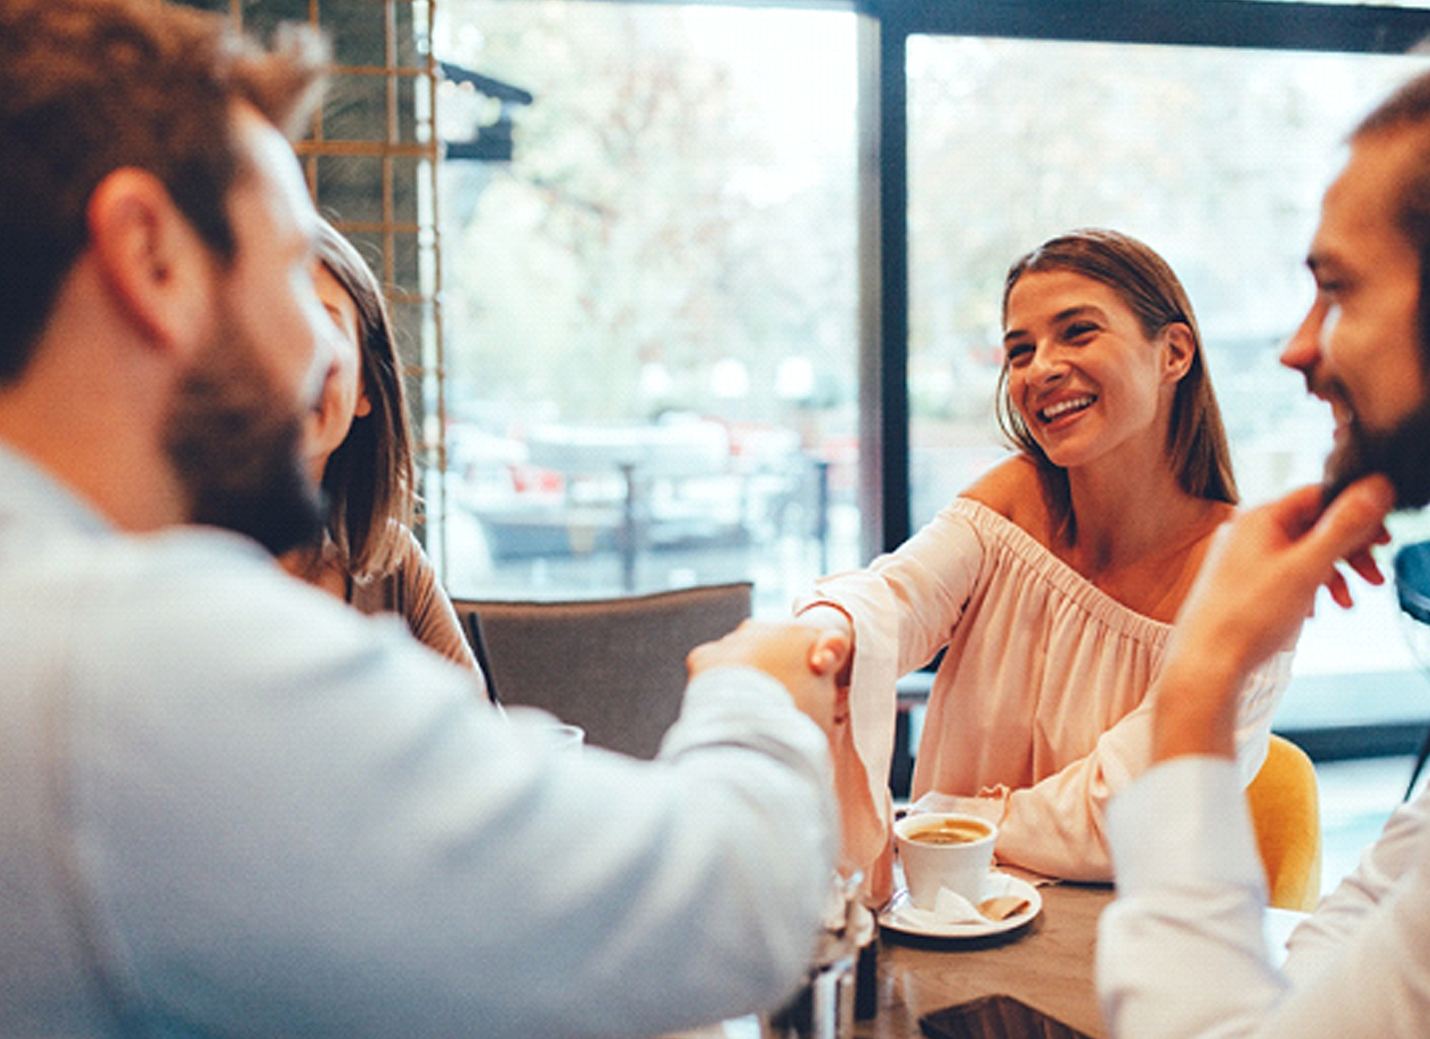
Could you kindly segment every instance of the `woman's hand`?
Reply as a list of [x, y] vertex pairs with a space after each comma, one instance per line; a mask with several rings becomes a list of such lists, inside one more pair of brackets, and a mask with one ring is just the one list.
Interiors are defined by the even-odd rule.
[[1238, 693], [1244, 679], [1256, 666], [1289, 643], [1312, 608], [1317, 589], [1324, 585], [1342, 608], [1352, 605], [1348, 587], [1336, 564], [1343, 560], [1365, 579], [1377, 584], [1384, 580], [1370, 556], [1370, 545], [1387, 540], [1383, 520], [1393, 503], [1392, 487], [1384, 477], [1371, 475], [1348, 486], [1329, 506], [1323, 506], [1319, 487], [1306, 487], [1244, 514], [1221, 529], [1178, 616], [1157, 687], [1154, 759], [1186, 753], [1231, 754]]

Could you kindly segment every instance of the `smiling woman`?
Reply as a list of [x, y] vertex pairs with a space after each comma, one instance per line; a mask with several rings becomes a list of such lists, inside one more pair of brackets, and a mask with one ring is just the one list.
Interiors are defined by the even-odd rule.
[[[999, 824], [999, 859], [1073, 880], [1111, 879], [1102, 815], [1111, 796], [1148, 765], [1150, 750], [1148, 689], [1166, 644], [1170, 625], [1215, 529], [1234, 512], [1235, 486], [1192, 308], [1172, 270], [1148, 246], [1117, 232], [1093, 230], [1058, 236], [1014, 263], [1004, 290], [1005, 359], [999, 395], [1004, 426], [1020, 453], [981, 477], [910, 541], [866, 569], [824, 579], [800, 616], [851, 635], [850, 722], [835, 743], [849, 865], [872, 870], [875, 896], [887, 894], [889, 855], [887, 773], [892, 744], [895, 678], [946, 650], [933, 685], [912, 785], [918, 807], [971, 811]], [[1243, 692], [1238, 731], [1243, 780], [1251, 780], [1264, 757], [1272, 712], [1289, 672], [1289, 654], [1281, 654], [1252, 676]]]
[[[1107, 396], [1100, 409], [1122, 415], [1128, 435], [1165, 429], [1165, 438], [1137, 436], [1115, 456], [1117, 469], [1125, 473], [1127, 465], [1171, 473], [1179, 490], [1197, 501], [1237, 503], [1237, 492], [1225, 433], [1203, 355], [1200, 333], [1191, 303], [1174, 272], [1154, 251], [1132, 237], [1105, 230], [1086, 230], [1053, 238], [1012, 265], [1004, 285], [1005, 358], [997, 396], [999, 422], [1011, 442], [1036, 463], [1046, 499], [1068, 545], [1077, 541], [1076, 518], [1070, 503], [1069, 468], [1080, 468], [1075, 448], [1064, 446], [1063, 430], [1083, 427], [1075, 418]], [[1090, 442], [1108, 451], [1105, 437]], [[1029, 415], [1028, 400], [1042, 409]]]

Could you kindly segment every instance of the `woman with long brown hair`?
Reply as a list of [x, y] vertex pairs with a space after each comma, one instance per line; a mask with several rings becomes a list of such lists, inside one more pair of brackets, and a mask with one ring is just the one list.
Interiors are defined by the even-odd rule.
[[336, 595], [366, 613], [398, 613], [418, 639], [459, 664], [478, 670], [448, 597], [411, 529], [416, 503], [414, 455], [400, 365], [392, 328], [379, 283], [356, 249], [333, 226], [323, 223], [319, 238], [319, 263], [315, 273], [319, 295], [336, 327], [335, 363], [329, 372], [317, 407], [310, 416], [305, 441], [308, 460], [323, 489], [329, 511], [321, 542], [286, 553], [281, 562], [288, 571]]
[[[974, 483], [909, 542], [860, 571], [824, 578], [800, 614], [853, 647], [849, 666], [849, 724], [834, 742], [848, 865], [875, 870], [874, 891], [887, 892], [889, 798], [886, 783], [892, 746], [895, 679], [945, 651], [933, 683], [913, 776], [915, 806], [972, 811], [999, 824], [998, 859], [1073, 880], [1110, 880], [1103, 814], [1111, 795], [1146, 766], [1150, 749], [1148, 690], [1177, 612], [1215, 530], [1232, 515], [1238, 492], [1192, 306], [1171, 268], [1145, 244], [1110, 230], [1083, 230], [1053, 238], [1011, 265], [1003, 296], [1004, 354], [998, 401], [1001, 422], [1018, 452]], [[1265, 753], [1272, 711], [1289, 675], [1289, 652], [1255, 673], [1244, 692], [1239, 732], [1244, 780], [1252, 779]]]

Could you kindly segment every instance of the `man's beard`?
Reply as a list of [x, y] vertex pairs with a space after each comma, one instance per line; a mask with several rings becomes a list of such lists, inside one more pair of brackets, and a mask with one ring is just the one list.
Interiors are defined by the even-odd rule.
[[164, 432], [166, 451], [189, 498], [190, 522], [226, 528], [251, 537], [275, 554], [316, 540], [322, 528], [324, 510], [319, 490], [313, 485], [301, 456], [302, 428], [301, 416], [281, 410], [282, 395], [265, 376], [252, 345], [233, 316], [225, 314], [214, 340], [206, 347], [177, 390]]
[[1430, 502], [1430, 399], [1426, 399], [1393, 428], [1384, 432], [1367, 431], [1353, 418], [1340, 441], [1327, 459], [1323, 486], [1325, 499], [1329, 502], [1354, 480], [1377, 472], [1387, 477], [1394, 487], [1396, 509], [1420, 508]]

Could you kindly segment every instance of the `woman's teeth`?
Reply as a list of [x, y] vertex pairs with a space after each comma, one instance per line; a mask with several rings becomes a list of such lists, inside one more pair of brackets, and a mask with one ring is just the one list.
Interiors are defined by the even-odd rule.
[[1061, 401], [1042, 409], [1038, 413], [1039, 419], [1044, 422], [1050, 422], [1061, 416], [1076, 411], [1082, 410], [1092, 405], [1096, 400], [1095, 396], [1087, 395]]

